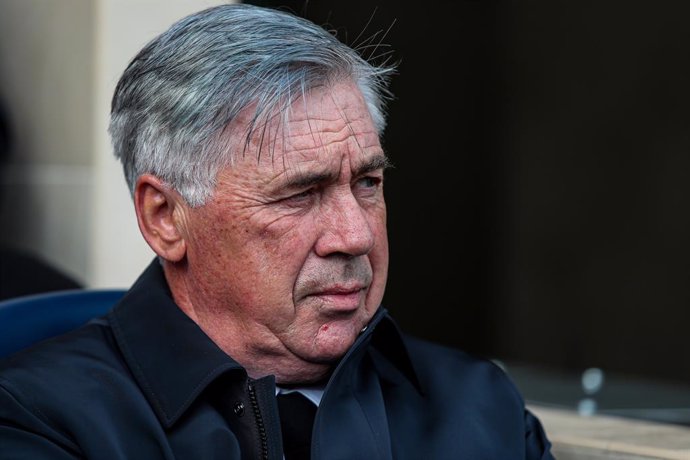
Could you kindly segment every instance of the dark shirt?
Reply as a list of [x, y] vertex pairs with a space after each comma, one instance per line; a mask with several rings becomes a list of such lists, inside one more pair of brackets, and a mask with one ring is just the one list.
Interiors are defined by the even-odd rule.
[[[0, 365], [0, 458], [63, 459], [200, 459], [281, 458], [281, 439], [273, 376], [251, 380], [241, 366], [221, 350], [174, 303], [159, 265], [154, 262], [110, 314], [77, 330], [5, 359]], [[312, 440], [312, 459], [422, 459], [551, 459], [550, 445], [537, 419], [525, 409], [523, 401], [505, 374], [493, 364], [453, 350], [402, 336], [385, 310], [381, 308], [331, 375], [317, 413]]]

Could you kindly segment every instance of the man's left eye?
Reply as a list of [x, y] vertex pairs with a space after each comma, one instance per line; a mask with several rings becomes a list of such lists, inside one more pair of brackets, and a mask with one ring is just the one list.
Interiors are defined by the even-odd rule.
[[380, 184], [381, 180], [380, 178], [371, 176], [361, 177], [357, 182], [357, 185], [364, 188], [375, 188]]

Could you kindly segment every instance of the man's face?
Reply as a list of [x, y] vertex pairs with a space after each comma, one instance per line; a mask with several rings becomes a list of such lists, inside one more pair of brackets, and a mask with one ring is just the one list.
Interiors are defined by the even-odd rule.
[[370, 319], [382, 300], [387, 275], [388, 251], [386, 228], [386, 209], [383, 194], [383, 171], [386, 161], [376, 130], [360, 93], [354, 84], [342, 83], [312, 91], [293, 105], [288, 123], [282, 126], [277, 123], [253, 135], [251, 144], [243, 154], [245, 126], [236, 121], [229, 126], [235, 163], [219, 173], [214, 194], [205, 206], [186, 210], [185, 217], [187, 248], [187, 294], [201, 326], [231, 350], [241, 347], [248, 352], [275, 357], [276, 362], [297, 358], [310, 364], [331, 362], [344, 354]]

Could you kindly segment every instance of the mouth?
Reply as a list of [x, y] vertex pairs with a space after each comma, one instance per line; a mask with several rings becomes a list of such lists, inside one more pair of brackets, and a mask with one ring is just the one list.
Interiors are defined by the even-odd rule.
[[363, 302], [366, 291], [366, 286], [358, 285], [353, 286], [334, 286], [311, 293], [308, 297], [319, 300], [322, 304], [322, 308], [336, 312], [349, 312], [357, 309]]

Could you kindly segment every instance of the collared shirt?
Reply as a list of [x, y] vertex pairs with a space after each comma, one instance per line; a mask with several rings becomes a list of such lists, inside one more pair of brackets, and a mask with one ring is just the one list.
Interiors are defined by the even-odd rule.
[[276, 396], [279, 394], [288, 394], [294, 392], [299, 392], [318, 407], [321, 401], [324, 391], [324, 387], [305, 387], [285, 388], [280, 386], [276, 386]]

